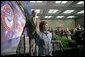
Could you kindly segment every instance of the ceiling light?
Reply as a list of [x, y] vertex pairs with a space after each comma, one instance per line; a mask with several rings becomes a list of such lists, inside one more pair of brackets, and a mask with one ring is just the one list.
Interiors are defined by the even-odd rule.
[[53, 13], [55, 13], [59, 10], [54, 10]]
[[48, 16], [48, 18], [51, 18], [53, 16]]
[[65, 16], [58, 16], [55, 18], [63, 18]]
[[42, 1], [37, 1], [37, 3], [42, 3]]
[[56, 3], [61, 3], [61, 1], [56, 1]]
[[62, 1], [62, 4], [64, 4], [68, 2], [69, 1]]
[[48, 18], [48, 16], [45, 16], [45, 18]]
[[83, 14], [84, 12], [84, 10], [81, 11], [76, 14]]
[[36, 9], [36, 12], [39, 13], [40, 13], [40, 9]]
[[45, 18], [51, 18], [53, 16], [45, 16]]
[[52, 13], [53, 11], [53, 9], [51, 9], [51, 11], [50, 9], [48, 13]]
[[76, 16], [69, 16], [66, 18], [74, 18]]
[[50, 9], [48, 13], [55, 13], [59, 10], [55, 10], [51, 9], [51, 11]]
[[56, 3], [59, 3], [64, 4], [68, 2], [69, 1], [56, 1]]
[[81, 1], [76, 4], [84, 4], [84, 1]]
[[75, 10], [67, 10], [63, 13], [68, 13], [66, 14], [71, 13]]
[[39, 3], [42, 3], [42, 1], [30, 1], [30, 3], [37, 3], [35, 2]]

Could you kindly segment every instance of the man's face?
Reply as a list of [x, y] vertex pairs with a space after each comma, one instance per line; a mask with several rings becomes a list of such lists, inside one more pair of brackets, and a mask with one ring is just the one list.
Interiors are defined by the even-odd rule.
[[32, 10], [32, 15], [33, 17], [37, 16], [37, 14], [35, 10], [33, 12]]

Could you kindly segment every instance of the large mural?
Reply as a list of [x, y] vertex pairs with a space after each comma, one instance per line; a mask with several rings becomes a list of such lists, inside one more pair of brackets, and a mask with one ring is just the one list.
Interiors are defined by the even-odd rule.
[[21, 35], [26, 22], [25, 19], [25, 17], [18, 6], [14, 1], [9, 1], [11, 2], [7, 1], [1, 1], [1, 54], [3, 54], [5, 50], [9, 48], [14, 45], [16, 45], [16, 48], [20, 40], [20, 37]]

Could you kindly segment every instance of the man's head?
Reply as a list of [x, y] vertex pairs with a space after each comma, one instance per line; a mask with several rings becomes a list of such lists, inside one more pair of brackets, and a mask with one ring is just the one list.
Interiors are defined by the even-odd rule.
[[48, 29], [48, 22], [46, 21], [41, 21], [39, 27], [41, 32], [42, 31], [47, 31]]
[[37, 16], [37, 14], [35, 10], [32, 10], [32, 15], [33, 17]]

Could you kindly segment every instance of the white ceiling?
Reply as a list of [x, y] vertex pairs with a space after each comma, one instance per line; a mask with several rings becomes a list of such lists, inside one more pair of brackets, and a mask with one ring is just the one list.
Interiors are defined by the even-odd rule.
[[[75, 18], [78, 18], [84, 16], [84, 12], [83, 14], [78, 14], [76, 13], [82, 10], [84, 10], [84, 4], [76, 4], [81, 1], [69, 1], [65, 4], [62, 4], [58, 3], [57, 5], [56, 1], [42, 1], [42, 3], [36, 3], [38, 2], [32, 3], [30, 2], [32, 9], [40, 9], [40, 13], [38, 13], [38, 15], [40, 18], [41, 19], [46, 19], [45, 16], [53, 16], [50, 18], [46, 18], [49, 19], [61, 19], [63, 18], [55, 18], [58, 16], [64, 16], [63, 19], [70, 19], [70, 18], [66, 18], [69, 16], [75, 16]], [[49, 13], [47, 12], [51, 9], [58, 9], [60, 11], [57, 11], [57, 12], [53, 14], [54, 13]], [[67, 14], [62, 13], [67, 10], [74, 10], [74, 12]], [[71, 20], [72, 19], [74, 18], [71, 18]]]
[[[40, 18], [41, 19], [73, 19], [80, 18], [85, 15], [83, 14], [85, 13], [81, 14], [76, 14], [79, 12], [83, 10], [84, 10], [84, 0], [82, 4], [76, 4], [81, 1], [67, 1], [67, 3], [65, 4], [60, 3], [56, 3], [56, 1], [42, 1], [42, 3], [38, 3], [37, 0], [35, 3], [31, 3], [30, 1], [31, 8], [34, 9], [40, 9], [40, 14], [39, 12], [38, 15]], [[52, 10], [50, 9], [59, 10], [55, 13], [49, 13], [48, 14], [49, 10]], [[73, 12], [71, 13], [66, 14], [63, 12], [67, 10], [73, 10]], [[70, 16], [76, 16], [72, 18], [67, 18]], [[45, 18], [45, 16], [50, 16], [52, 17]], [[60, 16], [64, 16], [61, 18], [57, 18]], [[27, 5], [27, 4], [26, 3], [26, 5]], [[39, 11], [39, 10], [38, 10], [38, 11]]]

